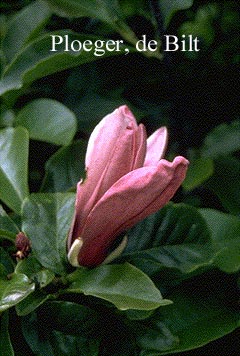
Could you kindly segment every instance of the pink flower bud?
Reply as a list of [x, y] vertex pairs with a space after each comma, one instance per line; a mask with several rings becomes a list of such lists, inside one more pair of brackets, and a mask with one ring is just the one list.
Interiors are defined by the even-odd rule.
[[74, 217], [68, 238], [68, 258], [70, 263], [75, 266], [81, 265], [91, 267], [101, 264], [107, 258], [110, 248], [118, 235], [146, 217], [162, 208], [172, 197], [185, 178], [188, 162], [183, 156], [176, 157], [172, 163], [162, 159], [167, 143], [167, 129], [163, 127], [159, 129], [147, 139], [144, 125], [138, 125], [133, 115], [127, 106], [122, 106], [106, 116], [95, 128], [89, 140], [86, 156], [86, 169], [87, 175], [85, 181], [78, 183]]

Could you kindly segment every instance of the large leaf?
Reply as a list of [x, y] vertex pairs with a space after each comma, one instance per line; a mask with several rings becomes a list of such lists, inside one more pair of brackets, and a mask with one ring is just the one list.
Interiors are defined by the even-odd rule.
[[240, 121], [236, 120], [228, 124], [224, 123], [216, 127], [206, 136], [202, 149], [202, 155], [206, 157], [215, 158], [219, 156], [226, 155], [234, 152], [240, 149]]
[[7, 31], [5, 36], [3, 40], [3, 51], [9, 61], [20, 51], [22, 46], [28, 41], [40, 30], [50, 17], [51, 13], [47, 4], [41, 1], [34, 1], [25, 7], [12, 18], [9, 23], [7, 27]]
[[153, 283], [150, 278], [137, 268], [127, 263], [119, 265], [102, 265], [92, 270], [84, 269], [80, 269], [75, 272], [69, 277], [72, 282], [70, 286], [63, 292], [82, 293], [100, 298], [108, 301], [114, 304], [119, 309], [124, 310], [128, 309], [149, 310], [172, 303], [168, 300], [163, 299], [160, 292]]
[[142, 350], [140, 356], [156, 356], [175, 353], [196, 348], [204, 345], [233, 331], [239, 324], [239, 314], [236, 309], [237, 303], [237, 292], [235, 284], [228, 278], [224, 282], [224, 277], [214, 272], [208, 276], [201, 276], [193, 282], [186, 283], [168, 296], [173, 300], [173, 304], [157, 310], [151, 319], [147, 321], [147, 324], [134, 324], [134, 329], [137, 335], [137, 341]]
[[34, 291], [35, 287], [34, 283], [31, 283], [31, 282], [26, 275], [22, 274], [18, 274], [14, 273], [8, 278], [1, 278], [0, 281], [0, 311], [2, 311], [11, 307], [17, 304], [31, 293]]
[[207, 226], [201, 215], [195, 208], [182, 204], [174, 204], [170, 203], [154, 215], [150, 216], [135, 226], [127, 233], [128, 239], [128, 244], [121, 259], [129, 261], [149, 275], [158, 275], [161, 280], [167, 279], [167, 283], [171, 283], [171, 278], [168, 274], [172, 269], [172, 273], [179, 272], [187, 274], [195, 271], [200, 268], [210, 264], [213, 256], [213, 251]]
[[216, 253], [216, 257], [213, 263], [224, 271], [229, 273], [233, 273], [238, 271], [240, 267], [240, 220], [238, 217], [223, 213], [216, 210], [210, 209], [201, 209], [200, 211], [202, 215], [207, 223], [210, 231], [211, 231], [211, 238], [213, 242]]
[[65, 193], [52, 194], [32, 194], [29, 198], [24, 201], [23, 208], [23, 222], [22, 229], [31, 241], [33, 251], [39, 262], [45, 267], [56, 273], [60, 274], [64, 273], [66, 266], [66, 239], [72, 218], [74, 205], [75, 195], [71, 193]]
[[85, 174], [85, 155], [87, 147], [87, 143], [83, 140], [72, 143], [70, 146], [61, 148], [47, 161], [45, 169], [46, 169], [46, 173], [43, 184], [40, 191], [53, 192], [63, 192], [71, 188], [75, 187], [80, 178], [83, 178]]
[[9, 207], [17, 213], [20, 214], [21, 210], [21, 205], [24, 198], [28, 196], [28, 150], [29, 140], [27, 131], [23, 128], [8, 128], [0, 131], [0, 199]]
[[[6, 69], [0, 82], [0, 95], [1, 95], [11, 90], [22, 88], [23, 84], [28, 83], [28, 84], [39, 78], [70, 68], [99, 59], [104, 55], [104, 59], [109, 56], [124, 54], [126, 46], [122, 46], [119, 51], [106, 51], [106, 39], [102, 39], [97, 36], [81, 34], [77, 34], [73, 32], [64, 30], [53, 33], [48, 33], [38, 38], [25, 47], [15, 58]], [[52, 36], [68, 36], [69, 45], [74, 40], [82, 42], [86, 40], [92, 41], [93, 45], [93, 49], [90, 51], [73, 52], [69, 46], [69, 51], [65, 51], [65, 45], [63, 44], [55, 49], [58, 49], [55, 51], [51, 51], [52, 47]], [[101, 51], [99, 54], [100, 48], [96, 54], [94, 47], [94, 43], [101, 40], [104, 41]]]
[[77, 126], [76, 118], [73, 112], [69, 110], [66, 106], [59, 102], [55, 100], [49, 99], [38, 99], [31, 102], [24, 107], [18, 114], [15, 120], [15, 125], [25, 127], [29, 131], [29, 135], [31, 139], [43, 141], [52, 143], [58, 145], [66, 145], [70, 144], [76, 132]]
[[50, 356], [54, 355], [69, 356], [87, 356], [85, 355], [97, 356], [98, 354], [99, 341], [94, 332], [94, 337], [88, 338], [89, 334], [92, 334], [96, 327], [98, 329], [97, 313], [87, 307], [79, 305], [75, 303], [67, 302], [50, 302], [43, 306], [36, 312], [23, 318], [22, 319], [23, 333], [29, 345], [34, 353], [40, 356]]
[[9, 320], [8, 313], [6, 312], [2, 314], [0, 318], [0, 356], [14, 356], [14, 351], [11, 342], [8, 330]]

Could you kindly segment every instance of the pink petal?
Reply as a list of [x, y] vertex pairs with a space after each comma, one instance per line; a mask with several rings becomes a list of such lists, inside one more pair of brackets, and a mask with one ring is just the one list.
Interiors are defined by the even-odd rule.
[[108, 254], [108, 250], [114, 240], [119, 233], [130, 227], [161, 208], [170, 200], [185, 178], [188, 162], [185, 158], [179, 156], [171, 163], [163, 159], [155, 166], [142, 167], [131, 172], [121, 178], [109, 189], [95, 206], [87, 218], [81, 237], [83, 241], [83, 245], [80, 250], [78, 260], [80, 265], [93, 266], [100, 264]]
[[94, 131], [89, 141], [86, 162], [88, 165], [87, 176], [84, 182], [80, 182], [77, 186], [77, 194], [75, 208], [75, 214], [69, 235], [68, 242], [69, 247], [72, 243], [80, 235], [86, 219], [93, 207], [102, 196], [116, 181], [129, 172], [134, 169], [142, 166], [144, 161], [146, 150], [146, 133], [143, 125], [137, 126], [135, 118], [127, 107], [122, 106], [106, 117], [102, 121]]
[[98, 172], [102, 172], [104, 169], [112, 154], [112, 150], [116, 143], [125, 133], [126, 129], [137, 130], [137, 125], [136, 121], [134, 117], [130, 111], [127, 106], [121, 106], [109, 115], [105, 116], [95, 128], [92, 133], [89, 140], [86, 154], [85, 163], [87, 169], [92, 168], [94, 176]]
[[144, 166], [148, 166], [157, 164], [158, 161], [164, 156], [167, 145], [168, 137], [167, 128], [165, 127], [161, 127], [152, 134], [147, 140], [147, 150], [146, 157], [144, 162]]

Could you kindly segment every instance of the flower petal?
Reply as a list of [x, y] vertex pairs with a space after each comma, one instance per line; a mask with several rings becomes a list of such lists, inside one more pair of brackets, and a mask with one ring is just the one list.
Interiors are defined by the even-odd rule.
[[95, 128], [92, 133], [89, 140], [86, 155], [85, 164], [87, 170], [91, 169], [91, 173], [96, 176], [97, 172], [100, 176], [112, 155], [113, 149], [118, 141], [125, 133], [127, 129], [137, 130], [138, 126], [137, 125], [136, 120], [131, 112], [126, 105], [120, 107], [110, 114], [104, 117], [100, 122]]
[[134, 117], [130, 110], [126, 106], [122, 106], [111, 114], [105, 117], [95, 129], [92, 134], [89, 141], [86, 160], [87, 170], [87, 176], [84, 182], [77, 183], [77, 192], [75, 208], [75, 214], [68, 238], [68, 249], [74, 240], [80, 236], [88, 214], [96, 203], [111, 186], [123, 176], [132, 170], [141, 167], [143, 164], [146, 152], [146, 131], [143, 125], [138, 126]]
[[78, 260], [80, 265], [89, 266], [94, 266], [100, 264], [106, 258], [109, 248], [119, 233], [132, 226], [147, 216], [155, 212], [165, 205], [170, 200], [185, 178], [188, 162], [185, 158], [179, 156], [175, 158], [172, 163], [162, 159], [156, 166], [142, 167], [131, 172], [121, 178], [107, 191], [94, 207], [87, 218], [81, 236], [83, 243], [79, 253]]
[[147, 150], [146, 157], [144, 162], [144, 166], [148, 166], [157, 164], [158, 161], [164, 156], [167, 145], [168, 137], [167, 127], [161, 127], [152, 134], [147, 140]]

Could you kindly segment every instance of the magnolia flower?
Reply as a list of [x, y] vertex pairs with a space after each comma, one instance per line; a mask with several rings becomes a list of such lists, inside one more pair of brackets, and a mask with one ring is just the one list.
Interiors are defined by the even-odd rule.
[[[167, 129], [162, 127], [156, 131], [147, 139], [144, 125], [138, 125], [133, 115], [127, 106], [121, 106], [112, 113], [106, 116], [95, 128], [90, 137], [85, 158], [86, 172], [86, 180], [78, 182], [74, 216], [68, 239], [68, 260], [74, 266], [85, 266], [92, 267], [107, 261], [110, 249], [118, 235], [149, 215], [159, 210], [171, 199], [185, 178], [188, 162], [184, 157], [178, 156], [172, 162], [162, 159], [167, 143]], [[120, 253], [126, 244], [126, 237], [116, 253]]]

